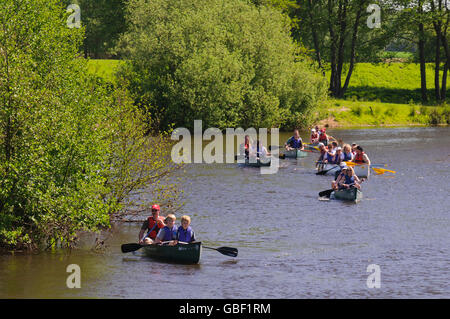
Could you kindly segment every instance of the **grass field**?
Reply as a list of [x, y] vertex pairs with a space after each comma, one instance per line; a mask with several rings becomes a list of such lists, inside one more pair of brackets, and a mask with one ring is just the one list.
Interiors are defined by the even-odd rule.
[[[420, 69], [419, 64], [413, 63], [358, 63], [351, 77], [349, 88], [345, 95], [345, 99], [360, 100], [378, 101], [389, 103], [401, 103], [406, 104], [412, 102], [417, 103], [421, 103], [420, 79]], [[426, 64], [426, 71], [427, 87], [430, 101], [433, 104], [434, 92], [434, 64]], [[450, 103], [450, 94], [447, 94]], [[443, 73], [441, 70], [441, 78]]]
[[88, 61], [88, 70], [89, 72], [98, 76], [108, 82], [110, 82], [114, 83], [115, 78], [114, 74], [120, 65], [120, 64], [124, 62], [120, 60], [96, 60], [92, 59]]
[[[421, 99], [420, 90], [420, 72], [418, 64], [410, 63], [360, 63], [355, 68], [348, 91], [343, 100], [329, 99], [318, 113], [318, 119], [324, 119], [323, 123], [331, 126], [344, 127], [352, 126], [409, 125], [450, 124], [450, 108], [446, 106], [424, 106], [420, 104]], [[114, 73], [123, 61], [116, 60], [89, 60], [88, 65], [89, 71], [109, 82], [114, 83]], [[429, 90], [429, 97], [433, 98], [434, 88], [434, 73], [433, 64], [427, 64], [427, 83]], [[447, 95], [450, 104], [450, 91]]]

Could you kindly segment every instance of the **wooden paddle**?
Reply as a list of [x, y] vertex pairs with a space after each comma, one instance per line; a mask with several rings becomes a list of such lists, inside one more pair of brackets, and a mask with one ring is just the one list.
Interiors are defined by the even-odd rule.
[[219, 252], [224, 255], [226, 255], [232, 257], [237, 257], [238, 253], [238, 251], [236, 248], [230, 247], [223, 247], [215, 248], [204, 246], [201, 247], [205, 248], [218, 251]]

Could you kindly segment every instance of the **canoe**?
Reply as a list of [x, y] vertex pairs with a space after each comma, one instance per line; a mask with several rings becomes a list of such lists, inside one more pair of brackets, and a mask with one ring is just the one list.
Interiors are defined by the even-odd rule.
[[[331, 175], [335, 176], [336, 172], [340, 171], [340, 166], [336, 164], [323, 163], [319, 163], [317, 167], [317, 172], [324, 175]], [[357, 165], [353, 166], [353, 169], [356, 175], [360, 178], [368, 178], [370, 175], [370, 166], [368, 165], [362, 164], [364, 165]], [[320, 172], [325, 172], [323, 173]]]
[[184, 244], [178, 244], [174, 246], [162, 245], [153, 245], [143, 246], [144, 254], [148, 257], [177, 263], [188, 264], [196, 264], [199, 262], [201, 253], [201, 242], [194, 242], [196, 243]]
[[239, 163], [239, 160], [243, 161], [244, 157], [243, 155], [237, 155], [237, 159], [239, 164], [244, 166], [251, 167], [257, 167], [270, 166], [271, 164], [271, 158], [269, 157], [262, 160], [259, 158], [251, 158], [251, 162], [249, 158], [245, 158], [245, 162], [243, 163]]
[[338, 190], [333, 192], [331, 196], [331, 198], [347, 201], [352, 201], [356, 202], [362, 199], [362, 192], [358, 189], [354, 187], [351, 187], [353, 188]]
[[336, 164], [320, 163], [319, 163], [317, 167], [317, 173], [323, 175], [332, 175], [334, 176], [336, 172], [340, 171], [340, 166]]
[[285, 150], [284, 153], [285, 157], [288, 158], [303, 158], [308, 156], [308, 152], [305, 152], [301, 150], [297, 149], [295, 150], [291, 150], [289, 151]]

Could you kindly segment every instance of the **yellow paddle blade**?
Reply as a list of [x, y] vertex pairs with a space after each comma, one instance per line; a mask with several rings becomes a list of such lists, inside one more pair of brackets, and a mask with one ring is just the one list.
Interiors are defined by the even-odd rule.
[[344, 163], [348, 166], [353, 166], [358, 165], [354, 162], [346, 161]]
[[380, 174], [384, 174], [386, 172], [390, 172], [394, 174], [397, 172], [395, 171], [385, 169], [372, 167], [372, 168], [376, 173]]

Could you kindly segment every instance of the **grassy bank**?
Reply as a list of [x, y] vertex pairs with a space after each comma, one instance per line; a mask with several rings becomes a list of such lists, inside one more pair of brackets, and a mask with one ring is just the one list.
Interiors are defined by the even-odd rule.
[[[450, 106], [421, 106], [420, 101], [420, 72], [418, 64], [408, 63], [359, 63], [356, 68], [351, 79], [350, 86], [345, 98], [341, 100], [331, 99], [318, 111], [318, 117], [323, 125], [327, 124], [331, 127], [401, 125], [427, 125], [450, 124]], [[114, 82], [114, 73], [123, 61], [116, 60], [89, 60], [88, 66], [90, 72], [110, 82]], [[429, 97], [433, 96], [434, 75], [433, 64], [427, 64], [427, 83], [429, 87]], [[446, 96], [450, 96], [450, 91]]]
[[414, 104], [399, 104], [368, 101], [334, 100], [329, 100], [324, 108], [319, 112], [320, 124], [332, 127], [367, 126], [412, 125], [427, 125], [450, 124], [450, 106], [425, 106]]
[[[378, 100], [385, 103], [402, 104], [414, 103], [421, 104], [421, 99], [420, 68], [419, 64], [413, 63], [358, 63], [356, 66], [351, 78], [349, 87], [345, 95], [345, 99], [374, 101]], [[430, 104], [434, 104], [434, 64], [428, 62], [426, 68], [426, 76], [428, 96], [430, 100]], [[447, 100], [450, 105], [450, 93], [447, 89]], [[441, 70], [441, 82], [443, 72]], [[344, 84], [345, 78], [342, 79]]]

